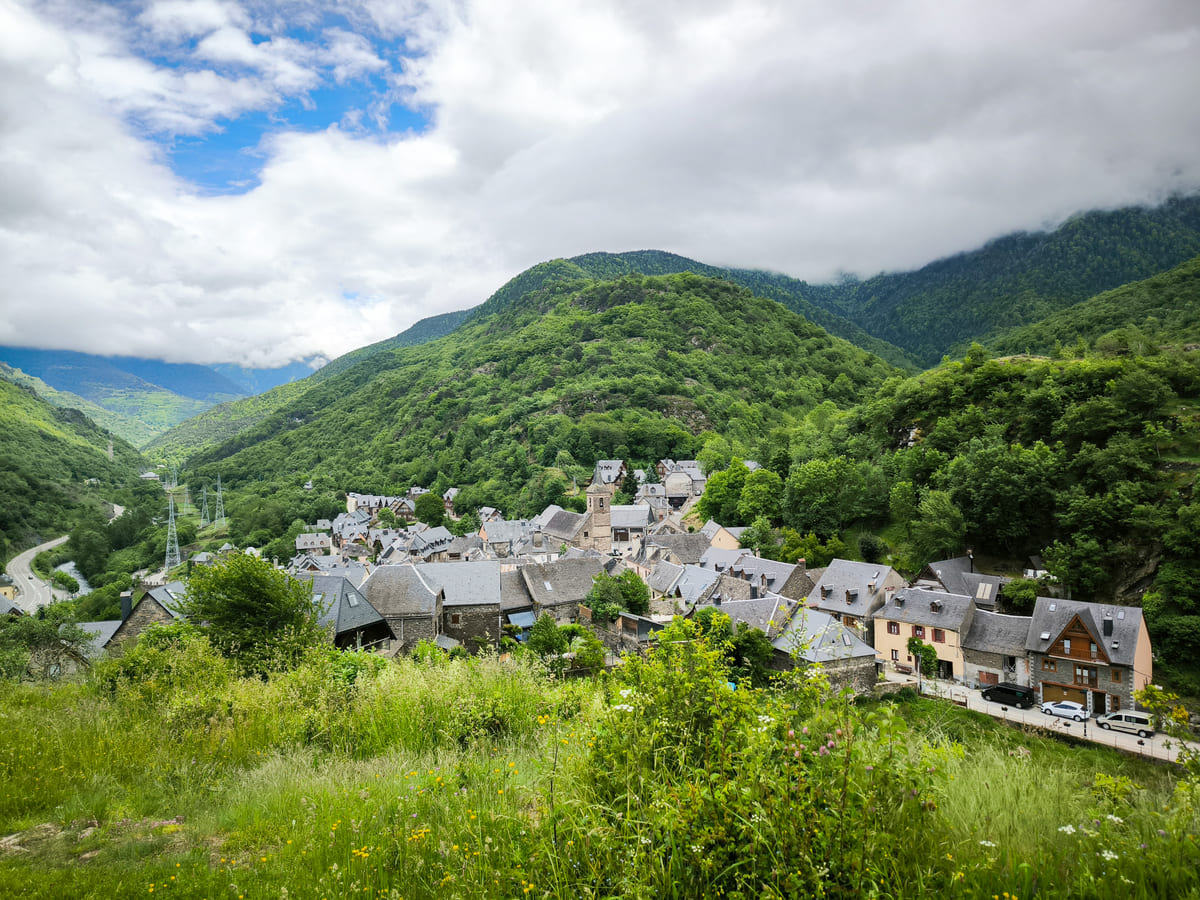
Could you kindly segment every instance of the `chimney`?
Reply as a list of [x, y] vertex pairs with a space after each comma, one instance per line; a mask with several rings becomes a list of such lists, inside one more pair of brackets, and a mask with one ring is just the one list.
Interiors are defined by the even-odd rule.
[[121, 621], [123, 622], [129, 618], [132, 610], [132, 591], [125, 591], [120, 594], [121, 608]]

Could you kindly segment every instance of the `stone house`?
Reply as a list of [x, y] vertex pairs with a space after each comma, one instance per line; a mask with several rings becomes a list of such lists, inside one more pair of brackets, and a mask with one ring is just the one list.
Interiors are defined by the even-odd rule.
[[295, 542], [295, 548], [298, 553], [306, 553], [318, 555], [327, 555], [332, 552], [332, 539], [329, 533], [305, 533], [297, 535]]
[[1029, 656], [1025, 648], [1031, 620], [1028, 616], [1004, 615], [976, 608], [969, 631], [963, 641], [964, 681], [969, 686], [982, 688], [1001, 682], [1030, 685]]
[[320, 622], [330, 635], [334, 645], [340, 649], [388, 649], [394, 637], [384, 618], [349, 580], [340, 575], [317, 575], [312, 578], [312, 595], [321, 610]]
[[626, 465], [624, 460], [597, 460], [594, 470], [592, 482], [607, 485], [619, 486], [626, 474]]
[[873, 615], [893, 593], [906, 585], [903, 577], [889, 567], [878, 564], [835, 559], [824, 570], [806, 599], [808, 606], [828, 613], [855, 630], [859, 637], [868, 642], [874, 640]]
[[1083, 704], [1092, 715], [1135, 706], [1133, 694], [1152, 682], [1153, 666], [1150, 637], [1140, 608], [1039, 597], [1036, 601], [1025, 646], [1029, 656], [1031, 685], [1038, 690], [1041, 701], [1071, 700]]
[[501, 603], [501, 564], [493, 560], [417, 564], [417, 569], [425, 583], [440, 593], [442, 599], [441, 618], [439, 633], [454, 639], [474, 653], [483, 646], [496, 646], [502, 634]]
[[875, 650], [851, 629], [840, 622], [832, 615], [802, 606], [792, 616], [782, 633], [772, 641], [781, 668], [821, 666], [835, 692], [849, 687], [855, 694], [870, 694], [876, 685], [878, 668]]
[[533, 611], [536, 617], [548, 612], [560, 625], [575, 622], [579, 615], [579, 606], [592, 588], [595, 576], [604, 571], [605, 561], [597, 556], [570, 559], [563, 558], [546, 565], [533, 564], [520, 567], [519, 571], [531, 600]]
[[626, 554], [632, 553], [637, 545], [644, 540], [656, 519], [652, 510], [648, 505], [640, 504], [631, 505], [615, 505], [611, 507], [611, 549]]
[[132, 596], [130, 592], [122, 593], [122, 620], [103, 648], [111, 652], [119, 652], [125, 644], [135, 642], [144, 630], [154, 624], [170, 624], [182, 618], [178, 607], [186, 592], [186, 586], [181, 582], [175, 581], [154, 588], [144, 595], [136, 606], [132, 606]]
[[390, 565], [377, 567], [363, 583], [361, 591], [371, 606], [383, 617], [394, 637], [393, 653], [408, 653], [420, 640], [434, 641], [441, 633], [444, 592], [426, 581], [414, 565]]

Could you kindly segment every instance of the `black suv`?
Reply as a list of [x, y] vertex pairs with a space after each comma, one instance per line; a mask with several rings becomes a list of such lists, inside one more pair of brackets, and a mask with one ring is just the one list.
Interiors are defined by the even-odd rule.
[[984, 699], [994, 702], [1004, 703], [1020, 709], [1032, 708], [1036, 701], [1036, 696], [1033, 688], [1007, 683], [1000, 683], [986, 688], [981, 692]]

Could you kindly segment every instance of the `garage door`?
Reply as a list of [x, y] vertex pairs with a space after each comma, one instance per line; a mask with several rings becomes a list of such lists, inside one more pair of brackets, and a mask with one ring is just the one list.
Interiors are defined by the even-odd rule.
[[989, 672], [980, 670], [978, 674], [980, 684], [983, 686], [994, 685], [998, 683], [998, 675], [993, 672]]
[[1042, 683], [1042, 702], [1068, 700], [1078, 702], [1086, 708], [1087, 704], [1087, 697], [1086, 690], [1067, 686], [1049, 683]]

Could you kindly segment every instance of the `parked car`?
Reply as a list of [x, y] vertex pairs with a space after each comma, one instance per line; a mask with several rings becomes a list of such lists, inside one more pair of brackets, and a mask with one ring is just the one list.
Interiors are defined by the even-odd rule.
[[1089, 715], [1085, 707], [1077, 702], [1073, 701], [1048, 701], [1041, 704], [1041, 709], [1044, 714], [1070, 718], [1078, 722], [1085, 720]]
[[1029, 687], [1008, 683], [999, 683], [983, 689], [981, 693], [983, 698], [988, 701], [1004, 703], [1020, 709], [1032, 708], [1036, 701], [1036, 695], [1033, 689]]
[[1135, 733], [1140, 737], [1144, 738], [1152, 736], [1155, 732], [1153, 719], [1148, 713], [1132, 710], [1120, 710], [1098, 716], [1096, 722], [1102, 729], [1110, 729]]

